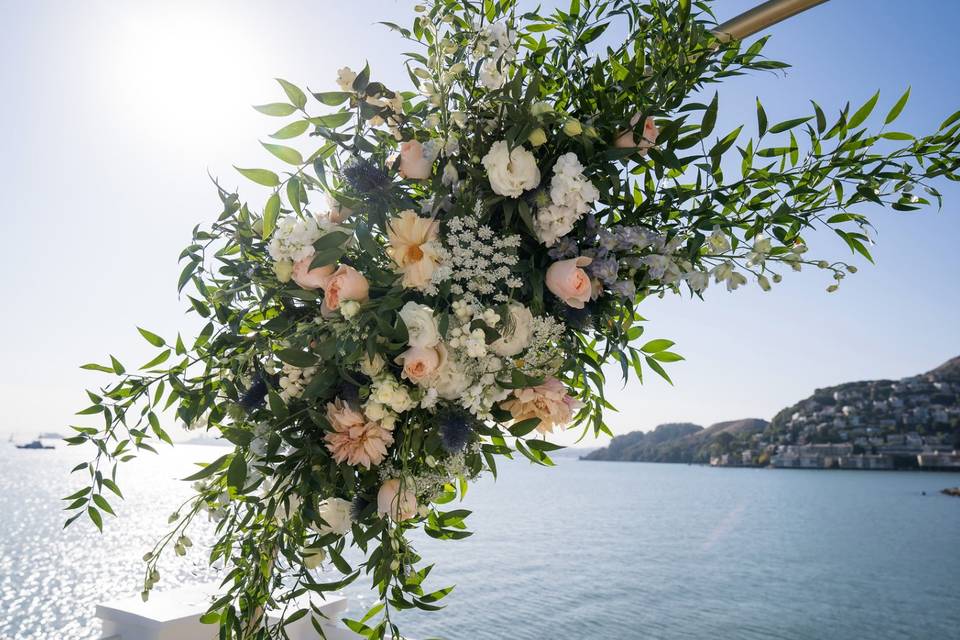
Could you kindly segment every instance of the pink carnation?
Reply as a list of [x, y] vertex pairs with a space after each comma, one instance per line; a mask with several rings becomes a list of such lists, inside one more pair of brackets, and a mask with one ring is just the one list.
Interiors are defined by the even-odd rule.
[[387, 454], [387, 449], [393, 442], [392, 430], [375, 421], [370, 420], [359, 410], [337, 398], [333, 402], [327, 404], [326, 417], [333, 430], [324, 436], [327, 448], [337, 463], [345, 463], [351, 465], [360, 465], [368, 469], [382, 462]]
[[510, 411], [515, 421], [519, 422], [532, 418], [539, 418], [540, 422], [535, 429], [541, 433], [552, 432], [555, 426], [563, 427], [572, 420], [574, 412], [583, 405], [574, 398], [568, 395], [566, 388], [558, 379], [550, 377], [543, 384], [533, 387], [513, 390], [513, 397], [501, 403], [504, 409]]

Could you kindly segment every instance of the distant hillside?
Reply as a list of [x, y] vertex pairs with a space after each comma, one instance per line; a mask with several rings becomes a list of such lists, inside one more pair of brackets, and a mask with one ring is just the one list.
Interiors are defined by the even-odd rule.
[[687, 463], [708, 462], [711, 456], [725, 453], [730, 444], [763, 431], [768, 425], [767, 421], [756, 419], [745, 419], [718, 423], [706, 428], [690, 423], [676, 423], [660, 425], [651, 432], [634, 432], [614, 437], [608, 447], [595, 451], [583, 459], [589, 460], [663, 462]]

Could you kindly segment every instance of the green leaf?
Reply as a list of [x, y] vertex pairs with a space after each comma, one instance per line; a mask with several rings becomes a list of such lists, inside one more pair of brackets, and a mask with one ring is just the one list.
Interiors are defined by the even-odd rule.
[[656, 360], [662, 362], [675, 362], [683, 360], [684, 358], [678, 354], [672, 352], [666, 351], [660, 351], [651, 355]]
[[141, 370], [145, 370], [150, 369], [159, 365], [166, 361], [170, 356], [172, 351], [168, 348], [163, 351], [157, 356], [145, 364], [140, 367]]
[[114, 370], [110, 367], [102, 365], [95, 363], [86, 363], [88, 364], [81, 365], [80, 368], [86, 370], [90, 370], [113, 374]]
[[124, 367], [115, 357], [111, 355], [110, 357], [112, 366], [114, 371], [118, 375], [122, 375], [125, 371]]
[[119, 488], [114, 481], [108, 478], [104, 478], [102, 481], [104, 486], [105, 486], [118, 496], [118, 497], [123, 498], [123, 495]]
[[858, 126], [868, 118], [879, 99], [879, 90], [874, 95], [852, 115], [848, 122], [848, 128], [852, 129]]
[[885, 124], [890, 124], [898, 117], [907, 103], [912, 89], [908, 87], [906, 91], [888, 113], [885, 119]]
[[283, 161], [293, 165], [298, 165], [303, 164], [303, 159], [301, 153], [295, 149], [282, 145], [261, 142], [262, 146], [276, 157]]
[[341, 231], [333, 231], [322, 236], [313, 243], [314, 250], [318, 252], [340, 247], [350, 236], [348, 234]]
[[269, 238], [275, 228], [280, 209], [280, 198], [278, 193], [274, 192], [269, 198], [264, 209], [263, 219], [262, 238], [265, 240]]
[[714, 97], [706, 110], [702, 119], [700, 133], [702, 137], [706, 137], [713, 131], [716, 121], [718, 106], [718, 93], [715, 93]]
[[318, 360], [317, 356], [309, 352], [299, 350], [297, 349], [289, 348], [278, 351], [276, 354], [281, 361], [294, 366], [303, 368], [312, 366], [316, 364]]
[[293, 84], [280, 78], [276, 78], [277, 82], [281, 85], [292, 104], [301, 109], [306, 106], [306, 96], [303, 91]]
[[811, 117], [797, 118], [781, 122], [768, 129], [770, 133], [779, 133], [791, 129], [810, 120], [812, 116]]
[[322, 103], [328, 106], [337, 106], [345, 102], [350, 98], [352, 94], [348, 92], [324, 92], [320, 93], [313, 93], [313, 96]]
[[656, 353], [667, 349], [675, 344], [674, 342], [666, 339], [655, 339], [647, 343], [641, 347], [641, 351], [648, 353]]
[[237, 171], [255, 183], [270, 187], [274, 187], [280, 185], [280, 180], [276, 173], [263, 169], [253, 169], [241, 168], [234, 166]]
[[228, 485], [238, 490], [241, 490], [247, 475], [247, 466], [246, 461], [239, 451], [234, 455], [227, 472], [227, 479]]
[[203, 479], [212, 475], [222, 468], [231, 454], [226, 454], [203, 467], [201, 470], [193, 474], [182, 479], [182, 481], [194, 481]]
[[107, 501], [101, 494], [95, 494], [92, 498], [93, 502], [102, 510], [112, 515], [117, 516]]
[[540, 418], [533, 417], [516, 423], [507, 428], [513, 437], [522, 437], [533, 431], [541, 422]]
[[288, 139], [297, 137], [301, 135], [306, 131], [310, 124], [309, 120], [298, 120], [285, 126], [270, 136], [275, 139]]
[[345, 111], [326, 115], [308, 118], [310, 123], [320, 127], [331, 128], [335, 128], [343, 125], [351, 120], [354, 114], [348, 111]]
[[102, 534], [103, 527], [102, 522], [102, 517], [99, 512], [95, 507], [91, 506], [87, 510], [88, 516]]
[[756, 106], [758, 126], [758, 136], [761, 137], [766, 133], [768, 122], [765, 111], [758, 97], [756, 99]]
[[296, 107], [292, 105], [284, 103], [272, 103], [263, 105], [255, 106], [253, 108], [260, 112], [270, 116], [282, 117], [291, 115], [296, 111]]
[[165, 345], [165, 341], [160, 336], [149, 331], [145, 329], [138, 327], [138, 330], [143, 337], [152, 345], [156, 347], [161, 347]]

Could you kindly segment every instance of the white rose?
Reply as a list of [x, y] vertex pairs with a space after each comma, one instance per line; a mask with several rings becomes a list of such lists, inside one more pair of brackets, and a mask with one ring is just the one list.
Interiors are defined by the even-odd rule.
[[385, 365], [385, 360], [378, 354], [374, 354], [372, 360], [366, 353], [360, 361], [360, 369], [363, 374], [371, 378], [373, 378], [379, 374], [383, 369]]
[[349, 532], [351, 527], [351, 516], [350, 518], [351, 504], [349, 501], [338, 498], [330, 498], [321, 502], [318, 507], [317, 512], [320, 517], [326, 524], [322, 524], [317, 527], [317, 531], [323, 535], [330, 533], [334, 533], [342, 536]]
[[355, 316], [360, 311], [360, 303], [350, 300], [341, 303], [339, 307], [344, 318], [348, 320]]
[[437, 322], [430, 307], [408, 301], [400, 311], [399, 314], [408, 331], [408, 344], [413, 347], [430, 348], [440, 343], [440, 337]]
[[520, 303], [512, 302], [509, 306], [509, 319], [505, 324], [507, 329], [502, 333], [502, 337], [491, 344], [490, 349], [498, 355], [505, 357], [511, 357], [518, 354], [529, 346], [531, 340], [533, 316], [529, 309]]
[[457, 400], [471, 384], [469, 377], [464, 373], [461, 366], [454, 360], [447, 358], [441, 367], [434, 375], [430, 383], [430, 387], [436, 390], [438, 397], [448, 400]]
[[532, 153], [522, 147], [517, 147], [510, 151], [506, 141], [499, 141], [494, 143], [481, 161], [487, 172], [493, 191], [499, 195], [516, 198], [520, 196], [524, 190], [534, 189], [540, 184], [540, 172]]

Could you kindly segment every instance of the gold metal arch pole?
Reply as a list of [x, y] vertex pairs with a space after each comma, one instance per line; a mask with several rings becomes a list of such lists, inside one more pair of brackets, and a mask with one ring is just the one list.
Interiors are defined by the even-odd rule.
[[786, 19], [829, 0], [770, 0], [747, 11], [736, 17], [717, 26], [714, 32], [722, 41], [745, 38]]

